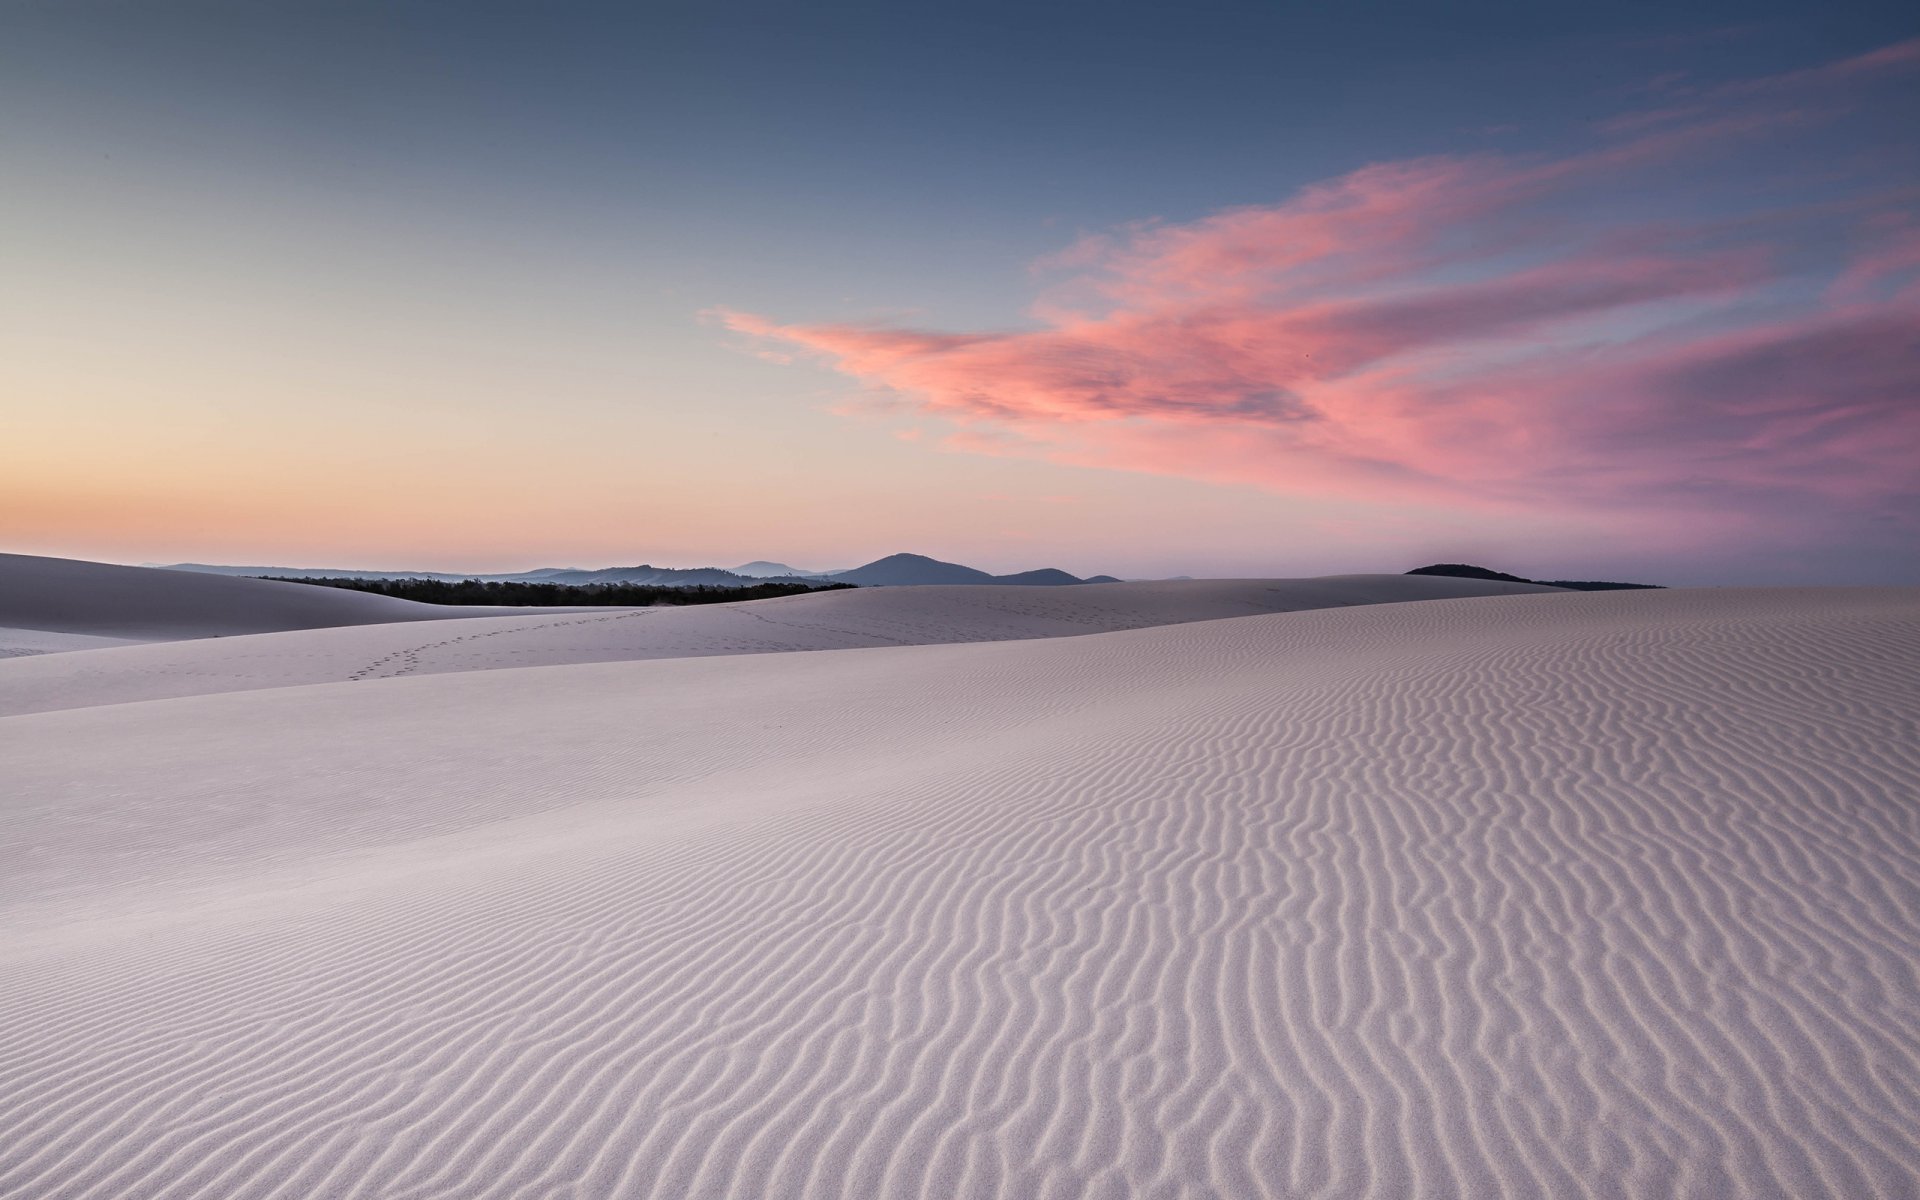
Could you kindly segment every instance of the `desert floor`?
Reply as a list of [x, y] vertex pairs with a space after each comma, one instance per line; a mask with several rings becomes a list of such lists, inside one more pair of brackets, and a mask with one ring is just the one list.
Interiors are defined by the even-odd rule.
[[1920, 589], [1718, 589], [1593, 593], [1415, 577], [863, 590], [704, 608], [473, 613], [316, 588], [0, 555], [0, 841], [0, 1197], [28, 1198], [477, 1197], [1916, 1197], [1920, 1181]]

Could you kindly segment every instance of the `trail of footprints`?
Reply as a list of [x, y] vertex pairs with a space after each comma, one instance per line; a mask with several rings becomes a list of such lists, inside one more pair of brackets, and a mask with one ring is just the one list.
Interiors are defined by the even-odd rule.
[[[661, 612], [656, 607], [574, 619], [524, 623], [420, 644], [389, 653], [345, 676], [348, 681], [401, 677], [418, 672], [432, 653], [502, 637], [525, 637], [573, 626], [602, 625]], [[872, 645], [912, 645], [938, 643], [958, 635], [958, 631], [942, 627], [902, 625], [902, 633], [893, 634], [829, 623], [783, 620], [745, 603], [715, 610], [773, 627], [813, 633], [826, 632], [837, 636], [847, 648]], [[714, 641], [699, 649], [704, 653], [728, 653], [746, 649], [768, 652], [816, 648], [811, 639], [792, 643], [747, 641]], [[998, 607], [1014, 616], [1047, 614], [1041, 610], [1009, 605]], [[964, 640], [993, 640], [997, 630], [972, 630]], [[1112, 627], [1088, 616], [1077, 622], [1097, 628]]]
[[548, 622], [535, 625], [519, 625], [469, 634], [406, 648], [386, 655], [347, 676], [349, 681], [406, 676], [418, 670], [422, 664], [423, 657], [436, 650], [448, 649], [466, 643], [483, 641], [504, 636], [519, 635], [568, 626], [602, 624], [644, 616], [655, 610], [639, 609], [618, 612], [606, 615]]

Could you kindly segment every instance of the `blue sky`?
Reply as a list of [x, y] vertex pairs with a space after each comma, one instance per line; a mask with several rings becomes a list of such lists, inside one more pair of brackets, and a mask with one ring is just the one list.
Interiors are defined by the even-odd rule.
[[[1602, 491], [1548, 513], [1516, 479], [1481, 494], [1449, 476], [1429, 495], [1333, 478], [1319, 449], [1210, 425], [1207, 456], [1321, 458], [1266, 475], [1113, 448], [1165, 413], [1097, 405], [1056, 438], [1015, 402], [960, 405], [893, 369], [856, 369], [842, 339], [791, 333], [853, 322], [981, 335], [1037, 329], [1064, 251], [1251, 208], [1282, 208], [1305, 190], [1379, 163], [1567, 161], [1592, 152], [1598, 124], [1870, 54], [1920, 34], [1905, 5], [951, 6], [26, 3], [0, 13], [0, 142], [13, 166], [0, 184], [1, 247], [20, 266], [0, 288], [3, 401], [27, 435], [9, 453], [12, 548], [117, 558], [240, 558], [482, 568], [564, 561], [727, 561], [767, 555], [829, 566], [911, 548], [1009, 569], [1047, 564], [1128, 573], [1317, 573], [1477, 552], [1512, 570], [1651, 571], [1699, 583], [1805, 577], [1914, 578], [1896, 550], [1912, 493], [1881, 463], [1871, 497], [1815, 489], [1829, 520], [1767, 535], [1770, 475], [1749, 463], [1715, 505], [1753, 508], [1749, 523], [1691, 518], [1699, 539], [1648, 544], [1645, 512], [1623, 513]], [[1536, 198], [1499, 228], [1651, 226], [1741, 211], [1869, 202], [1879, 229], [1911, 209], [1913, 73], [1889, 70], [1816, 96], [1818, 137], [1750, 139]], [[1766, 235], [1771, 275], [1743, 278], [1739, 325], [1762, 329], [1849, 271], [1852, 215]], [[1666, 319], [1642, 307], [1590, 328], [1521, 330], [1503, 351], [1589, 362], [1594, 341]], [[943, 363], [938, 385], [991, 398], [1030, 379], [1000, 360]], [[1776, 466], [1778, 504], [1802, 512], [1808, 474], [1845, 475], [1839, 442]], [[1141, 380], [1167, 370], [1108, 333], [1071, 351], [1118, 354]], [[1873, 296], [1881, 326], [1904, 319], [1893, 281]], [[1777, 427], [1726, 434], [1769, 447], [1787, 436]], [[715, 309], [765, 319], [744, 338]], [[1406, 274], [1402, 288], [1447, 286], [1446, 277]]]

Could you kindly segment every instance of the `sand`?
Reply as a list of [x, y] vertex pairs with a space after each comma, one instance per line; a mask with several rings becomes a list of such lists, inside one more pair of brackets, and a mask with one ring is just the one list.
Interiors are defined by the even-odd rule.
[[82, 634], [53, 632], [43, 630], [0, 627], [0, 658], [12, 658], [89, 649], [111, 648], [142, 644], [141, 640]]
[[[1129, 629], [1251, 614], [1429, 599], [1556, 592], [1536, 585], [1405, 575], [1283, 580], [1169, 581], [1039, 588], [1010, 585], [964, 585], [826, 592], [735, 604], [633, 609], [510, 609], [507, 617], [469, 614], [498, 612], [422, 605], [438, 623], [372, 625], [152, 646], [137, 651], [10, 663], [0, 670], [0, 715], [221, 692], [451, 672], [648, 659], [1040, 638]], [[225, 610], [220, 620], [235, 625], [242, 614]], [[345, 599], [385, 599], [339, 592]]]
[[[145, 642], [212, 638], [265, 632], [528, 612], [522, 607], [459, 609], [322, 586], [24, 555], [0, 554], [0, 652], [10, 645], [29, 650], [35, 643], [7, 636], [19, 631]], [[82, 644], [48, 641], [41, 644], [52, 650], [80, 649]]]
[[1898, 589], [1725, 590], [1497, 596], [1233, 617], [1082, 636], [498, 668], [200, 694], [0, 717], [0, 1195], [11, 1197], [1904, 1197], [1920, 1194], [1920, 592]]

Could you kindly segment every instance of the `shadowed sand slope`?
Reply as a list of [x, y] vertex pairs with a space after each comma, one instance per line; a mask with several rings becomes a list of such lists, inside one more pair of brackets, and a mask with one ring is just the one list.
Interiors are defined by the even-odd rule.
[[1412, 576], [1351, 576], [1300, 580], [1168, 581], [1053, 588], [984, 585], [899, 588], [828, 592], [735, 604], [617, 610], [558, 610], [421, 625], [364, 626], [173, 644], [7, 663], [0, 670], [0, 715], [198, 694], [410, 675], [594, 662], [1036, 638], [1128, 629], [1260, 613], [1426, 599], [1555, 592], [1533, 585]]
[[[140, 641], [165, 641], [327, 627], [475, 616], [473, 611], [317, 586], [33, 556], [0, 554], [0, 629]], [[38, 644], [54, 650], [73, 648], [71, 643], [17, 641], [24, 647]], [[498, 608], [479, 612], [520, 613], [526, 609]], [[0, 648], [12, 644], [0, 633]]]
[[286, 688], [0, 718], [0, 1195], [11, 1197], [1660, 1197], [1909, 1197], [1920, 1193], [1920, 738], [1920, 594], [1896, 590], [1729, 590], [1522, 596], [1261, 616], [1055, 640], [582, 665]]

